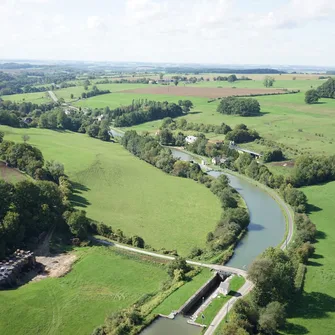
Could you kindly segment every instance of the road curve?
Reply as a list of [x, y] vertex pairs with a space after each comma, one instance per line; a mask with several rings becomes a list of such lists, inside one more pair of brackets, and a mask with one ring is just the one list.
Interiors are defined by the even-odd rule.
[[[204, 335], [213, 335], [220, 324], [224, 319], [227, 315], [237, 300], [247, 294], [252, 290], [254, 286], [252, 282], [247, 280], [245, 284], [238, 290], [237, 294], [226, 303], [215, 317], [212, 322], [207, 329]], [[270, 189], [269, 190], [265, 189], [265, 191], [269, 193], [280, 205], [283, 211], [285, 212], [287, 220], [287, 235], [284, 241], [280, 246], [280, 249], [285, 250], [291, 241], [292, 241], [294, 228], [294, 219], [290, 208], [278, 194], [274, 191]]]

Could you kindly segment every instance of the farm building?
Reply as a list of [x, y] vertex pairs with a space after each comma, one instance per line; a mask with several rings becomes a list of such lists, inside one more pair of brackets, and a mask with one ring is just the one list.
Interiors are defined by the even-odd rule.
[[185, 140], [188, 144], [190, 144], [194, 143], [197, 139], [197, 137], [190, 135], [186, 137]]
[[4, 260], [0, 261], [0, 289], [8, 288], [17, 286], [21, 277], [23, 273], [35, 267], [36, 263], [36, 260], [33, 252], [21, 250], [18, 249], [13, 255], [9, 257]]

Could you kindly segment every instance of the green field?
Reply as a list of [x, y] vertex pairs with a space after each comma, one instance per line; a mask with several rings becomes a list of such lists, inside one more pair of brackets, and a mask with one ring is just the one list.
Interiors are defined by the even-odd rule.
[[18, 94], [3, 96], [1, 96], [1, 99], [6, 100], [10, 100], [10, 101], [19, 103], [26, 102], [31, 102], [37, 104], [41, 104], [45, 103], [52, 102], [52, 101], [47, 92], [37, 92], [35, 93]]
[[197, 292], [197, 290], [209, 280], [213, 274], [207, 269], [202, 269], [200, 273], [197, 276], [193, 277], [191, 281], [187, 282], [182, 286], [175, 291], [162, 302], [158, 307], [154, 309], [153, 313], [168, 315], [172, 312], [178, 310], [193, 294]]
[[[82, 93], [85, 92], [92, 90], [93, 85], [89, 86], [87, 91], [85, 91], [84, 86], [69, 87], [67, 88], [56, 90], [54, 92], [58, 98], [63, 98], [66, 102], [69, 101], [80, 98]], [[145, 84], [131, 84], [126, 83], [122, 84], [98, 84], [96, 85], [98, 89], [103, 90], [110, 90], [111, 93], [116, 92], [118, 92], [130, 89], [134, 89], [138, 88], [147, 87], [147, 85]], [[71, 99], [71, 94], [73, 94], [75, 99]], [[99, 96], [97, 97], [101, 97], [103, 96]]]
[[312, 204], [310, 217], [317, 227], [318, 231], [316, 249], [316, 253], [309, 261], [303, 296], [293, 307], [291, 313], [293, 317], [288, 320], [290, 323], [290, 329], [284, 334], [316, 334], [330, 335], [334, 334], [335, 324], [335, 260], [334, 256], [335, 240], [334, 209], [335, 187], [335, 182], [323, 185], [308, 187], [304, 189], [310, 204]]
[[211, 193], [207, 188], [191, 180], [170, 176], [133, 156], [120, 145], [93, 139], [84, 134], [38, 129], [16, 129], [0, 125], [0, 130], [5, 131], [5, 140], [21, 141], [22, 133], [30, 135], [29, 143], [40, 148], [46, 160], [55, 160], [64, 164], [66, 172], [72, 181], [76, 183], [76, 192], [73, 200], [78, 207], [86, 210], [89, 217], [110, 225], [115, 229], [121, 228], [127, 236], [138, 235], [144, 238], [146, 243], [157, 249], [165, 248], [171, 250], [176, 249], [182, 255], [188, 255], [194, 246], [205, 247], [207, 232], [213, 231], [221, 214], [221, 207], [218, 198]]
[[[116, 93], [99, 96], [77, 102], [77, 106], [96, 108], [103, 108], [107, 106], [111, 108], [130, 104], [133, 99], [146, 99], [162, 101], [176, 102], [181, 99], [190, 99], [194, 104], [194, 109], [186, 117], [187, 121], [208, 124], [218, 124], [225, 122], [232, 127], [243, 122], [248, 126], [257, 130], [264, 137], [289, 146], [293, 152], [300, 153], [308, 152], [321, 153], [335, 153], [334, 143], [335, 139], [333, 128], [335, 124], [331, 121], [335, 112], [335, 99], [321, 99], [319, 103], [314, 105], [306, 105], [304, 101], [304, 91], [322, 84], [323, 80], [311, 79], [309, 80], [277, 80], [275, 87], [299, 89], [303, 92], [295, 94], [255, 97], [260, 102], [263, 115], [258, 117], [244, 117], [223, 115], [216, 112], [218, 102], [208, 103], [208, 98], [163, 95]], [[134, 130], [154, 132], [159, 128], [161, 121], [154, 121], [132, 127]], [[240, 87], [262, 87], [262, 80], [237, 82]], [[193, 86], [210, 86], [218, 84], [218, 82], [202, 82]], [[207, 134], [210, 139], [223, 139], [223, 135]], [[237, 83], [220, 82], [225, 87], [232, 86]], [[265, 150], [262, 146], [259, 150]]]
[[[82, 248], [76, 252], [79, 259], [69, 274], [61, 278], [50, 278], [37, 282], [27, 284], [15, 290], [0, 291], [0, 334], [14, 335], [71, 334], [90, 334], [94, 328], [104, 322], [105, 317], [116, 311], [129, 307], [145, 294], [158, 292], [161, 285], [167, 278], [166, 270], [163, 266], [130, 258], [130, 257], [115, 253], [111, 249], [103, 247]], [[142, 280], [136, 280], [140, 272]]]

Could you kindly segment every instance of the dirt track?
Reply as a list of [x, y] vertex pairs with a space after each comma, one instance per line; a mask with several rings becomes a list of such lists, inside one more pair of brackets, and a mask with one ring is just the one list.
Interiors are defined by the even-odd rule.
[[238, 88], [220, 88], [198, 87], [194, 87], [174, 86], [168, 85], [170, 86], [150, 86], [143, 88], [133, 89], [122, 91], [122, 93], [149, 94], [156, 94], [178, 96], [188, 96], [210, 98], [215, 98], [231, 96], [245, 96], [250, 95], [273, 94], [281, 94], [285, 91], [278, 89], [260, 89]]

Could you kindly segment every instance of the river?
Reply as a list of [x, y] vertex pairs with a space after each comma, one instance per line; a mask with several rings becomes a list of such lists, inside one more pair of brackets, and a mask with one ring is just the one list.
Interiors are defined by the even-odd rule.
[[[241, 178], [231, 174], [225, 173], [229, 178], [231, 186], [236, 189], [243, 198], [248, 208], [250, 216], [250, 223], [247, 232], [235, 249], [234, 257], [225, 265], [242, 269], [247, 269], [254, 259], [267, 248], [272, 246], [274, 247], [280, 244], [285, 234], [286, 225], [284, 215], [278, 203], [267, 193], [258, 187]], [[171, 149], [173, 156], [182, 160], [189, 161], [196, 159], [189, 154], [175, 149]], [[207, 173], [213, 177], [217, 177], [224, 173], [217, 171], [211, 171]]]
[[[246, 270], [253, 260], [267, 248], [272, 246], [274, 247], [279, 245], [285, 234], [286, 225], [284, 215], [278, 203], [267, 193], [258, 187], [242, 178], [225, 172], [230, 181], [230, 185], [237, 190], [244, 200], [248, 208], [250, 216], [250, 222], [247, 232], [237, 246], [234, 255], [226, 265], [229, 266]], [[177, 316], [174, 320], [159, 318], [148, 327], [140, 333], [143, 335], [167, 335], [171, 334], [180, 335], [197, 335], [201, 334], [201, 328], [188, 324], [183, 316]], [[176, 149], [171, 149], [173, 156], [185, 161], [194, 161], [195, 159], [192, 155]], [[224, 173], [219, 171], [209, 171], [208, 174], [215, 178]], [[116, 131], [118, 130], [111, 129], [113, 136], [123, 136], [123, 133]]]

